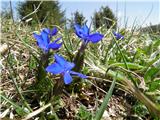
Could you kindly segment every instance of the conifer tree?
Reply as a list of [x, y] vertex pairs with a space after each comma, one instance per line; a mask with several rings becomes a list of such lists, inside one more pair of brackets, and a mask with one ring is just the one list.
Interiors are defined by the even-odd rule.
[[74, 22], [80, 25], [84, 25], [83, 24], [85, 21], [84, 22], [85, 18], [82, 13], [81, 13], [78, 11], [77, 10], [74, 14]]
[[94, 27], [97, 28], [101, 27], [103, 25], [107, 26], [106, 27], [106, 28], [110, 28], [113, 24], [114, 25], [113, 28], [116, 28], [116, 22], [117, 22], [116, 18], [111, 9], [107, 6], [105, 7], [101, 7], [99, 11], [94, 13], [93, 20]]
[[[26, 2], [21, 2], [19, 3], [17, 8], [20, 18], [22, 21], [26, 21], [28, 19], [32, 18], [32, 20], [30, 24], [35, 23], [40, 23], [52, 25], [55, 24], [53, 25], [58, 25], [64, 22], [65, 21], [64, 14], [65, 11], [61, 11], [60, 6], [58, 1], [43, 1], [41, 5], [40, 2], [42, 1], [24, 1]], [[33, 12], [39, 5], [40, 3], [40, 6], [37, 11], [37, 12], [29, 16], [24, 19], [23, 18], [27, 15]]]

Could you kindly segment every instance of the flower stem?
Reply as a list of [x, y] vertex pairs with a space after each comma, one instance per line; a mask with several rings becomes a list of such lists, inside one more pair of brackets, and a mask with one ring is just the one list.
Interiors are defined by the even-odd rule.
[[57, 80], [55, 85], [54, 86], [53, 91], [53, 95], [56, 95], [54, 96], [61, 94], [63, 90], [64, 85], [63, 76], [64, 75], [61, 75], [59, 80]]
[[85, 52], [86, 44], [83, 42], [79, 50], [78, 51], [78, 52], [73, 62], [75, 63], [75, 66], [73, 70], [77, 72], [80, 72], [83, 67], [84, 60]]

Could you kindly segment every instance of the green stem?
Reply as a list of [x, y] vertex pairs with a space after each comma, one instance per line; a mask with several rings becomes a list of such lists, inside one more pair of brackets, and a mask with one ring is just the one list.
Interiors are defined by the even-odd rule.
[[64, 83], [63, 78], [64, 80], [63, 75], [61, 75], [59, 79], [60, 80], [57, 80], [55, 85], [54, 86], [53, 91], [53, 95], [57, 96], [58, 95], [62, 93], [64, 85]]
[[[125, 66], [128, 71], [129, 69], [129, 68], [127, 64], [127, 62], [118, 44], [114, 36], [114, 39], [112, 40], [114, 40], [119, 51], [121, 55]], [[136, 83], [130, 73], [128, 73], [128, 75], [131, 80], [134, 84], [136, 86], [137, 86]]]
[[78, 52], [73, 62], [75, 63], [75, 66], [73, 70], [77, 72], [80, 72], [83, 67], [84, 60], [85, 52], [86, 44], [83, 42], [79, 50], [78, 51]]

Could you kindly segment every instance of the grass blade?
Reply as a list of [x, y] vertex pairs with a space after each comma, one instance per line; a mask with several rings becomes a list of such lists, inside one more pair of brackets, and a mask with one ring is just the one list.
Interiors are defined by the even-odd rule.
[[[116, 81], [116, 77], [115, 77], [108, 92], [108, 94], [106, 94], [106, 95], [103, 102], [100, 107], [100, 108], [97, 113], [95, 117], [95, 120], [100, 120], [101, 119], [104, 112], [108, 104], [110, 98], [112, 94], [113, 90], [115, 86]], [[116, 74], [116, 76], [117, 76], [117, 75]]]

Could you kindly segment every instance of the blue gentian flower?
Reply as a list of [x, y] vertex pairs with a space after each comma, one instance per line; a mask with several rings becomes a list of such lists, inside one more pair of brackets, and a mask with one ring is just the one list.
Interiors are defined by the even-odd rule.
[[48, 28], [44, 28], [43, 30], [52, 37], [52, 36], [56, 35], [58, 31], [56, 27], [55, 27], [51, 30]]
[[50, 48], [51, 49], [56, 50], [60, 48], [62, 45], [62, 41], [61, 43], [57, 43], [61, 38], [61, 37], [57, 39], [53, 42], [50, 41], [52, 37], [53, 36], [57, 34], [57, 30], [55, 27], [54, 29], [50, 31], [50, 29], [46, 28], [45, 28], [41, 31], [40, 35], [39, 35], [35, 33], [33, 33], [34, 38], [37, 40], [37, 44], [44, 52], [48, 52]]
[[64, 79], [64, 83], [66, 84], [70, 84], [72, 82], [72, 78], [71, 75], [76, 75], [82, 78], [87, 78], [86, 76], [82, 74], [77, 72], [71, 71], [72, 68], [74, 68], [75, 64], [70, 62], [66, 61], [63, 57], [56, 54], [54, 55], [55, 61], [56, 62], [52, 64], [46, 68], [46, 71], [54, 74], [60, 74], [62, 75]]
[[76, 35], [84, 41], [84, 43], [88, 44], [87, 43], [89, 42], [96, 43], [100, 41], [101, 40], [103, 40], [101, 39], [105, 36], [97, 32], [95, 33], [90, 34], [90, 30], [86, 24], [85, 24], [81, 27], [80, 25], [76, 24], [74, 26]]
[[119, 33], [115, 32], [113, 32], [114, 35], [117, 40], [122, 39], [124, 39], [124, 36]]

